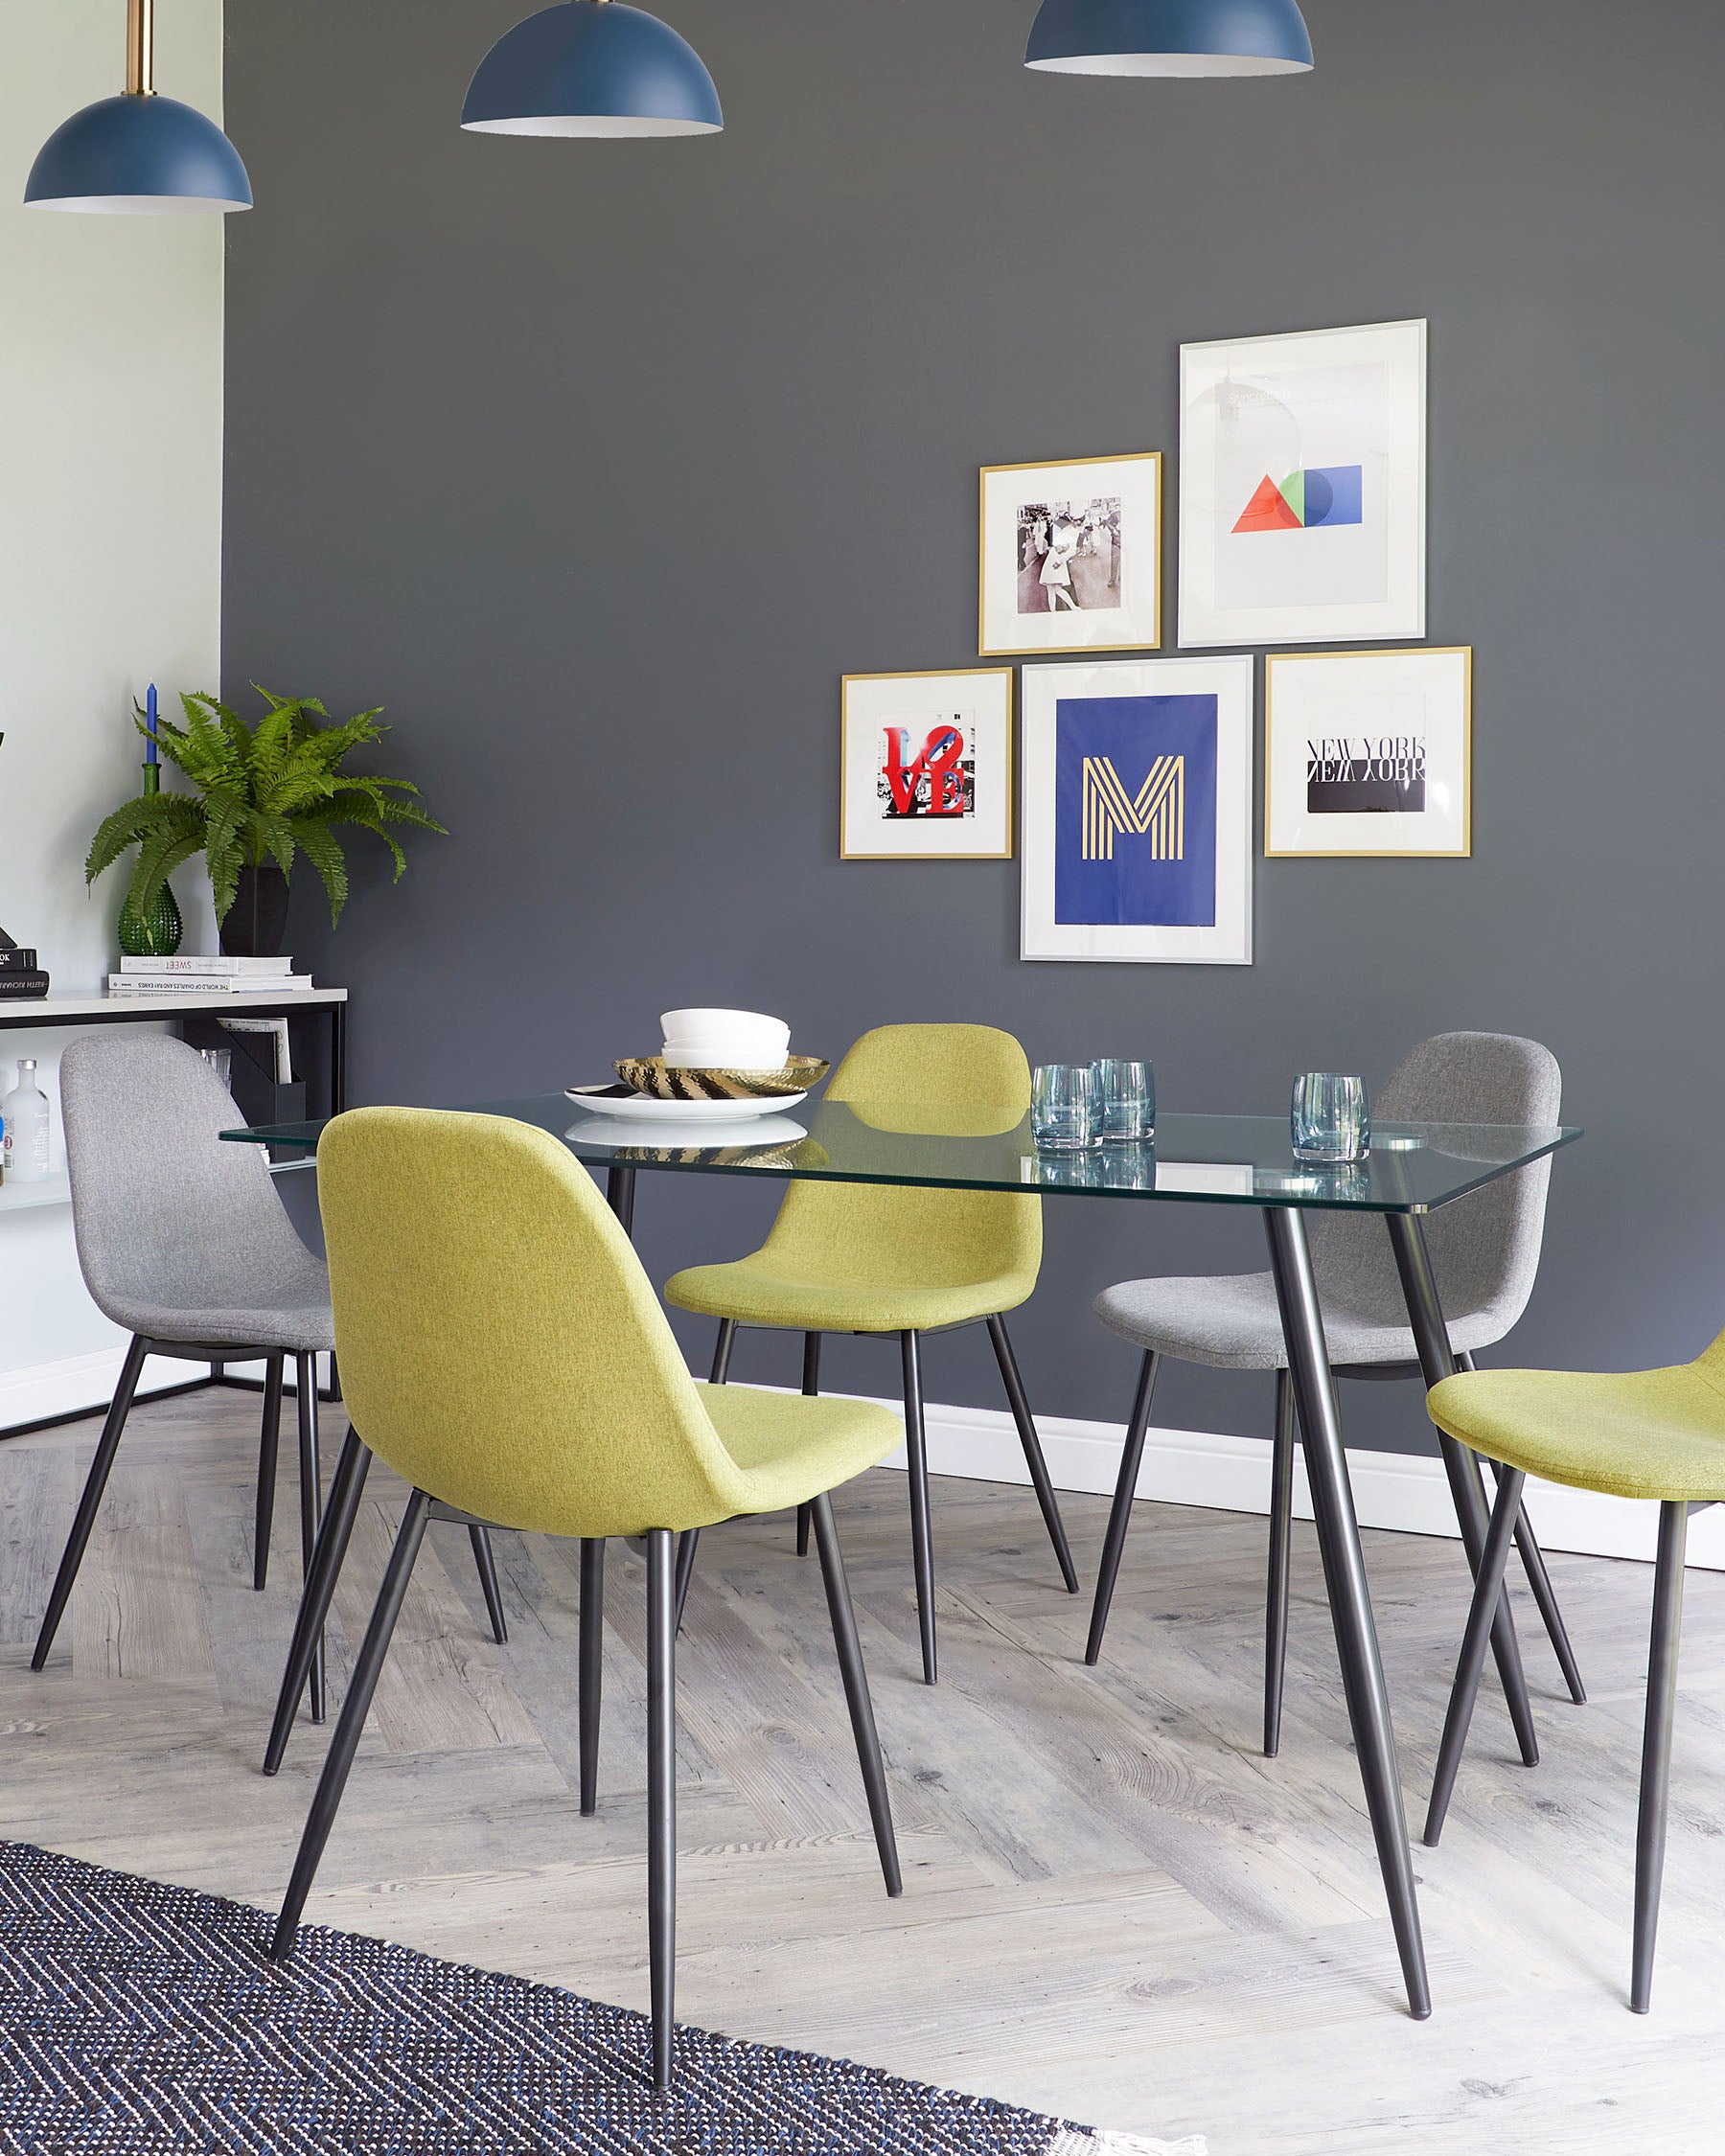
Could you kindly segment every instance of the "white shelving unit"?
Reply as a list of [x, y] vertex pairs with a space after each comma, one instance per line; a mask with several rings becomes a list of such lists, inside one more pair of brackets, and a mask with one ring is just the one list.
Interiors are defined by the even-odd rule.
[[64, 1171], [38, 1182], [26, 1182], [12, 1179], [0, 1185], [0, 1215], [42, 1207], [70, 1204], [69, 1178]]

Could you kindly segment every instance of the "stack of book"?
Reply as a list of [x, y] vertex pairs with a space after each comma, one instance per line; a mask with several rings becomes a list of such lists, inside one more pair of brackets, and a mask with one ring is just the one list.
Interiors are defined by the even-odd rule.
[[13, 1000], [41, 999], [49, 994], [50, 976], [38, 967], [36, 950], [15, 945], [0, 931], [0, 999]]
[[207, 956], [177, 955], [171, 957], [122, 957], [120, 973], [108, 975], [106, 992], [109, 998], [211, 997], [261, 995], [278, 996], [309, 992], [314, 985], [311, 975], [293, 973], [291, 957]]

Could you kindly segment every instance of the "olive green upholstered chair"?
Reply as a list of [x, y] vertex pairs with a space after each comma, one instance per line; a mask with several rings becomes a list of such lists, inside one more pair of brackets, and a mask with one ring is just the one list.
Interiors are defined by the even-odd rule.
[[[1002, 1317], [1034, 1292], [1041, 1261], [1041, 1202], [1035, 1195], [796, 1181], [792, 1183], [763, 1248], [737, 1261], [686, 1268], [665, 1284], [669, 1303], [721, 1320], [711, 1382], [724, 1384], [738, 1325], [801, 1330], [804, 1335], [803, 1390], [817, 1393], [820, 1340], [827, 1332], [895, 1336], [900, 1340], [913, 1562], [925, 1681], [937, 1678], [932, 1550], [919, 1339], [926, 1332], [986, 1322], [1037, 1498], [1069, 1592], [1079, 1588], [1054, 1493]], [[846, 1103], [874, 1128], [958, 1135], [991, 1134], [1014, 1128], [1029, 1111], [1030, 1074], [1024, 1051], [1012, 1035], [973, 1024], [902, 1024], [873, 1029], [855, 1044], [828, 1083], [827, 1100]], [[807, 1520], [799, 1520], [798, 1548], [807, 1549]]]
[[634, 1250], [585, 1171], [548, 1133], [495, 1117], [376, 1107], [336, 1117], [319, 1143], [318, 1171], [337, 1348], [348, 1407], [370, 1447], [412, 1490], [311, 1807], [270, 1952], [286, 1961], [334, 1816], [426, 1528], [432, 1518], [494, 1525], [582, 1540], [580, 1743], [584, 1811], [596, 1772], [603, 1542], [610, 1537], [645, 1537], [648, 1581], [649, 1902], [654, 2076], [661, 2087], [671, 2076], [675, 1899], [674, 1536], [734, 1516], [811, 1504], [841, 1670], [886, 1890], [896, 1895], [900, 1879], [884, 1771], [828, 1492], [886, 1456], [899, 1440], [896, 1417], [873, 1403], [705, 1388], [693, 1381]]
[[1656, 1502], [1661, 1505], [1641, 1774], [1630, 1998], [1635, 2012], [1648, 2010], [1663, 1867], [1688, 1516], [1691, 1508], [1725, 1501], [1725, 1334], [1694, 1362], [1668, 1369], [1602, 1375], [1511, 1369], [1458, 1374], [1431, 1389], [1428, 1411], [1438, 1428], [1503, 1468], [1452, 1693], [1425, 1830], [1428, 1846], [1438, 1841], [1461, 1759], [1527, 1475], [1600, 1494]]

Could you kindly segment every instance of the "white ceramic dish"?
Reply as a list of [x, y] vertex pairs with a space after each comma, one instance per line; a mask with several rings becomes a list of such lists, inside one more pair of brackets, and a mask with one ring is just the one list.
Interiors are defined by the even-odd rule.
[[565, 1088], [565, 1096], [587, 1112], [642, 1126], [762, 1124], [785, 1112], [808, 1097], [805, 1091], [776, 1096], [770, 1103], [759, 1100], [659, 1100], [641, 1095], [623, 1093], [613, 1088]]
[[574, 1142], [623, 1148], [652, 1146], [661, 1150], [678, 1143], [686, 1146], [707, 1145], [749, 1152], [794, 1145], [809, 1136], [806, 1126], [783, 1115], [762, 1115], [714, 1131], [707, 1140], [687, 1133], [678, 1140], [666, 1132], [662, 1121], [649, 1122], [610, 1116], [581, 1119], [572, 1124], [564, 1135]]

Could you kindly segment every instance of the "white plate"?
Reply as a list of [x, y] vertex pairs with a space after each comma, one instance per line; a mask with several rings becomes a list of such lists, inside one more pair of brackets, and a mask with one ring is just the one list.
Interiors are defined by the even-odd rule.
[[588, 1112], [615, 1118], [634, 1124], [722, 1124], [751, 1123], [788, 1112], [808, 1097], [806, 1091], [750, 1100], [659, 1100], [640, 1095], [609, 1095], [597, 1089], [565, 1089], [565, 1096]]
[[662, 1153], [673, 1147], [747, 1150], [776, 1148], [796, 1144], [809, 1135], [806, 1127], [791, 1118], [770, 1115], [725, 1126], [703, 1139], [691, 1135], [678, 1138], [660, 1123], [654, 1124], [612, 1117], [578, 1120], [563, 1135], [571, 1141], [588, 1145], [623, 1148], [654, 1148]]

